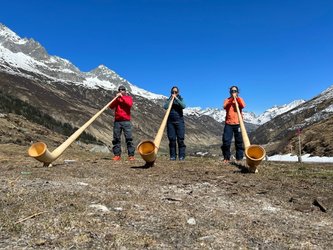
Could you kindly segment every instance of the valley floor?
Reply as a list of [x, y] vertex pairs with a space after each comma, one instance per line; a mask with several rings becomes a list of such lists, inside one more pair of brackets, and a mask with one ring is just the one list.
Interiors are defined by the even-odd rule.
[[236, 165], [223, 165], [220, 159], [188, 157], [185, 162], [169, 162], [165, 156], [159, 156], [153, 168], [143, 169], [144, 161], [137, 155], [137, 161], [129, 162], [125, 159], [119, 162], [113, 162], [110, 154], [96, 154], [83, 149], [69, 149], [50, 167], [44, 168], [42, 164], [27, 156], [27, 148], [11, 144], [2, 144], [0, 151], [1, 174], [0, 179], [0, 249], [7, 249], [156, 249], [333, 249], [333, 164], [264, 162], [260, 166], [258, 174], [243, 173]]

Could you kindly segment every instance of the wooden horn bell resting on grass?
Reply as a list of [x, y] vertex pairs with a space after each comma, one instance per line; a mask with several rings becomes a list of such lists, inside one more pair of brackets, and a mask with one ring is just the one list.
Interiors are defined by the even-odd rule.
[[259, 145], [251, 145], [248, 137], [242, 117], [239, 108], [236, 98], [237, 97], [234, 97], [237, 113], [239, 120], [241, 131], [242, 136], [245, 150], [246, 162], [249, 167], [249, 172], [256, 173], [257, 171], [257, 167], [261, 162], [265, 156], [266, 152], [264, 148]]
[[47, 148], [46, 144], [42, 142], [37, 142], [31, 145], [28, 151], [29, 156], [34, 158], [39, 161], [44, 163], [44, 167], [49, 165], [55, 160], [75, 141], [86, 128], [110, 106], [112, 102], [116, 100], [117, 97], [116, 97], [106, 105], [81, 127], [75, 132], [64, 142], [57, 148], [52, 152], [50, 152]]
[[168, 117], [170, 113], [174, 99], [174, 97], [172, 97], [167, 110], [163, 119], [161, 125], [155, 138], [154, 141], [147, 140], [140, 142], [138, 146], [137, 145], [137, 149], [142, 158], [142, 159], [146, 161], [146, 166], [153, 166], [156, 159], [157, 153], [160, 145], [164, 130], [166, 126]]

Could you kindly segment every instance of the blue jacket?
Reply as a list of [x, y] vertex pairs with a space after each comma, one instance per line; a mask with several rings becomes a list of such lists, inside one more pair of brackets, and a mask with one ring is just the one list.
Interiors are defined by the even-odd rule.
[[[183, 99], [180, 95], [176, 95], [178, 96], [174, 99], [172, 106], [168, 119], [168, 122], [177, 122], [181, 120], [183, 120], [183, 110], [186, 106], [184, 101]], [[164, 105], [164, 109], [168, 109], [170, 101], [171, 101], [172, 97], [171, 95]]]

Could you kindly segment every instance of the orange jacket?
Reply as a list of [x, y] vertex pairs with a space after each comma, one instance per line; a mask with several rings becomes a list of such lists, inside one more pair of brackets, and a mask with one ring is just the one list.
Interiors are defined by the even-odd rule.
[[[223, 106], [226, 111], [226, 115], [225, 122], [227, 124], [234, 125], [239, 124], [239, 120], [238, 118], [236, 106], [234, 102], [234, 98], [232, 97], [230, 97], [224, 100], [224, 106]], [[245, 102], [244, 101], [241, 97], [237, 97], [236, 99], [240, 110], [241, 116], [242, 114], [242, 110], [245, 106]]]

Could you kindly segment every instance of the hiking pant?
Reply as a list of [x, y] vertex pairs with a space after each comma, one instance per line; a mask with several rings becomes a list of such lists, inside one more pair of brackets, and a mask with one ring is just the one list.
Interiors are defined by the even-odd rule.
[[225, 124], [224, 128], [223, 137], [222, 139], [223, 143], [221, 147], [223, 155], [225, 160], [230, 160], [231, 152], [230, 150], [233, 134], [235, 139], [236, 156], [236, 160], [240, 160], [243, 159], [244, 152], [243, 141], [241, 133], [240, 125], [235, 125]]
[[119, 156], [121, 155], [121, 136], [122, 130], [124, 133], [128, 152], [128, 156], [134, 156], [135, 149], [133, 145], [132, 132], [132, 125], [130, 121], [116, 121], [114, 122], [113, 135], [113, 139], [112, 144], [113, 142], [113, 148], [112, 148], [114, 155]]
[[169, 148], [170, 158], [177, 158], [177, 152], [176, 148], [178, 143], [178, 155], [180, 159], [185, 159], [185, 154], [186, 146], [184, 142], [185, 136], [185, 124], [183, 119], [179, 119], [178, 121], [168, 121], [167, 124], [167, 133], [169, 141]]

